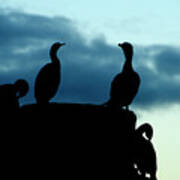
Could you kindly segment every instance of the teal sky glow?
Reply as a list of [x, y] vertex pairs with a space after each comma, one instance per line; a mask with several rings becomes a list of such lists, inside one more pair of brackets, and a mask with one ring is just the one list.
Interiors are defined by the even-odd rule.
[[90, 35], [92, 37], [101, 34], [105, 35], [108, 41], [112, 43], [116, 43], [119, 39], [126, 40], [139, 44], [175, 44], [180, 45], [179, 41], [180, 37], [179, 33], [180, 31], [180, 27], [178, 24], [180, 17], [179, 9], [180, 3], [178, 0], [167, 1], [169, 0], [155, 0], [149, 1], [139, 0], [135, 1], [129, 0], [125, 1], [119, 0], [114, 0], [108, 1], [100, 0], [96, 1], [96, 0], [87, 1], [79, 0], [75, 1], [69, 0], [45, 0], [47, 1], [40, 0], [36, 1], [36, 0], [29, 1], [23, 0], [7, 0], [6, 4], [5, 2], [1, 0], [1, 6], [7, 8], [16, 8], [26, 12], [48, 16], [64, 16], [69, 18], [73, 20], [78, 26], [82, 33]]

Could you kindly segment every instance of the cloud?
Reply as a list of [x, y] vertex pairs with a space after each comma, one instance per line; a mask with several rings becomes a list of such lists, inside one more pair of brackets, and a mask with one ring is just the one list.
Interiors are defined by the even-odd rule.
[[179, 75], [180, 73], [180, 52], [178, 48], [172, 47], [167, 47], [169, 46], [165, 47], [163, 47], [165, 48], [154, 57], [154, 63], [155, 63], [157, 68], [159, 72], [159, 73], [173, 76], [174, 75]]
[[[180, 72], [178, 68], [180, 61], [180, 53], [178, 53], [178, 47], [160, 45], [158, 46], [154, 46], [143, 48], [146, 52], [146, 56], [143, 52], [142, 54], [142, 58], [140, 54], [138, 57], [139, 58], [138, 62], [140, 65], [140, 61], [144, 61], [143, 62], [143, 64], [138, 67], [137, 71], [140, 73], [142, 81], [141, 88], [139, 92], [139, 95], [137, 99], [137, 103], [141, 106], [149, 106], [168, 104], [176, 103], [180, 103]], [[145, 59], [146, 62], [144, 62]]]
[[[0, 16], [1, 27], [0, 30], [0, 78], [1, 84], [8, 83], [12, 83], [19, 78], [24, 78], [30, 83], [30, 93], [23, 99], [23, 103], [35, 102], [33, 95], [34, 81], [37, 74], [43, 65], [49, 62], [49, 49], [52, 43], [56, 41], [66, 42], [67, 45], [62, 48], [59, 53], [62, 67], [61, 78], [61, 86], [56, 96], [52, 101], [58, 101], [90, 103], [102, 103], [109, 99], [110, 84], [114, 76], [121, 71], [122, 64], [125, 60], [121, 50], [115, 45], [107, 44], [105, 36], [100, 36], [92, 38], [86, 37], [83, 33], [79, 31], [74, 22], [64, 17], [53, 17], [51, 18], [43, 16], [30, 14], [26, 14], [22, 12], [11, 12], [1, 11]], [[180, 89], [179, 71], [178, 71], [180, 55], [177, 47], [158, 45], [160, 46], [151, 46], [147, 47], [135, 45], [134, 67], [140, 74], [142, 82], [139, 92], [133, 104], [140, 107], [152, 107], [156, 105], [160, 105], [170, 103], [180, 103], [180, 94], [178, 90]]]

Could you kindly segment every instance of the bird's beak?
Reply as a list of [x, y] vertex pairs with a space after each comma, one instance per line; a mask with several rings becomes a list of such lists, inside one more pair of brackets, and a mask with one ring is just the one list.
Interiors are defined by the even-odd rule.
[[66, 45], [66, 43], [61, 43], [61, 47], [62, 46]]

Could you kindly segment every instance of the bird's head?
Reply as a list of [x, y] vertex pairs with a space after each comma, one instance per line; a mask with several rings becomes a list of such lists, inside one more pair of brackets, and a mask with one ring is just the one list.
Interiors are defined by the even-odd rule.
[[65, 45], [65, 43], [56, 42], [52, 45], [51, 50], [51, 51], [56, 52], [60, 47]]
[[132, 56], [133, 52], [133, 46], [128, 42], [122, 42], [124, 43], [119, 43], [118, 46], [122, 48], [126, 57], [131, 56]]
[[27, 81], [23, 80], [24, 79], [21, 79], [17, 80], [14, 84], [14, 86], [17, 94], [17, 98], [19, 98], [24, 97], [27, 93], [29, 89], [29, 85], [28, 85]]
[[153, 136], [153, 129], [151, 125], [147, 123], [146, 123], [142, 125], [144, 127], [145, 131], [144, 134], [145, 132], [145, 136], [147, 140], [151, 140]]

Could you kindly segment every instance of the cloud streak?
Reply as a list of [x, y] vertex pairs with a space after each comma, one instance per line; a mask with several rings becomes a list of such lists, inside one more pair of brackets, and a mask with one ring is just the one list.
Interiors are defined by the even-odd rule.
[[[64, 17], [55, 17], [51, 18], [43, 16], [14, 12], [8, 12], [2, 11], [0, 14], [1, 29], [0, 27], [0, 78], [1, 84], [14, 82], [16, 79], [21, 78], [28, 80], [31, 90], [27, 97], [24, 98], [23, 103], [34, 102], [33, 91], [34, 81], [37, 74], [41, 67], [49, 61], [49, 49], [52, 43], [56, 41], [62, 41], [67, 43], [67, 46], [62, 48], [59, 56], [61, 60], [62, 68], [62, 83], [59, 91], [53, 101], [67, 101], [87, 103], [102, 103], [107, 100], [109, 96], [110, 84], [114, 76], [120, 72], [124, 58], [121, 50], [115, 45], [108, 44], [103, 36], [88, 40], [91, 38], [85, 37], [84, 33], [79, 31], [74, 22]], [[135, 69], [139, 72], [142, 80], [141, 88], [133, 104], [140, 107], [152, 107], [156, 105], [160, 105], [170, 103], [180, 103], [180, 73], [178, 68], [180, 64], [180, 55], [178, 47], [166, 46], [161, 45], [157, 46], [150, 46], [146, 47], [135, 45], [134, 65]]]

